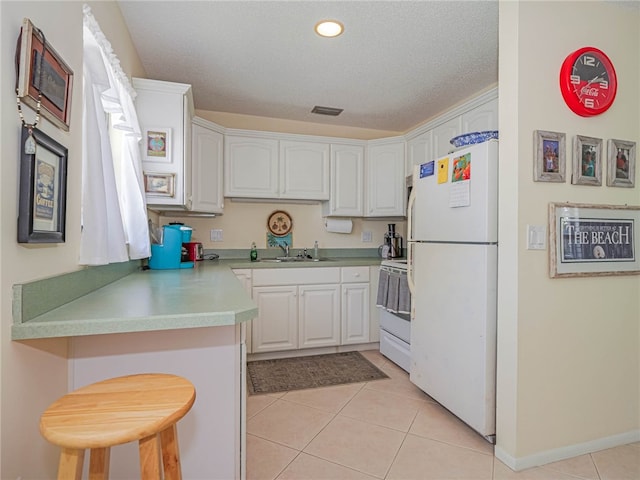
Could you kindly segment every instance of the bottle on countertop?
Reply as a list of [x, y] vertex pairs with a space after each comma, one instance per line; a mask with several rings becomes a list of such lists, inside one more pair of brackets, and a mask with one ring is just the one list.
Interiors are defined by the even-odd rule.
[[314, 259], [319, 259], [318, 245], [318, 241], [316, 240], [314, 244]]
[[253, 261], [257, 261], [258, 254], [257, 251], [255, 242], [252, 242], [251, 247], [250, 256], [250, 260]]

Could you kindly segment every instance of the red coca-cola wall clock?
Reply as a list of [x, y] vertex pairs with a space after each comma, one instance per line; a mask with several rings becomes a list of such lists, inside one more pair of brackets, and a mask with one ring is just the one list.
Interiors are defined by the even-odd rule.
[[572, 111], [581, 116], [586, 117], [598, 115], [603, 113], [610, 108], [615, 98], [617, 90], [617, 77], [613, 64], [605, 53], [594, 47], [583, 47], [568, 55], [561, 66], [559, 79], [561, 92], [566, 104]]

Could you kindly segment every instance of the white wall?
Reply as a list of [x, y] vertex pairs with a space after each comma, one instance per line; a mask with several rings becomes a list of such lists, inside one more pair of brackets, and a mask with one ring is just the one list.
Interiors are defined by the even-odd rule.
[[[497, 456], [519, 468], [640, 439], [640, 339], [639, 276], [623, 276], [550, 279], [548, 273], [548, 251], [526, 250], [526, 225], [547, 225], [548, 202], [575, 202], [599, 204], [640, 204], [640, 189], [582, 186], [571, 185], [571, 144], [575, 135], [628, 140], [640, 143], [640, 123], [638, 90], [640, 69], [639, 15], [638, 4], [611, 2], [522, 2], [500, 3], [500, 240], [501, 246], [499, 275]], [[566, 55], [587, 44], [598, 47], [610, 56], [618, 72], [619, 86], [616, 101], [607, 113], [590, 119], [577, 116], [565, 106], [558, 87], [559, 69]], [[533, 130], [565, 131], [567, 138], [567, 182], [563, 184], [533, 182]]]
[[[79, 245], [81, 164], [82, 80], [82, 2], [50, 2], [1, 1], [0, 6], [0, 126], [0, 222], [2, 226], [0, 233], [0, 364], [0, 416], [1, 434], [0, 479], [40, 479], [53, 477], [57, 468], [59, 449], [45, 442], [38, 430], [39, 416], [50, 403], [67, 391], [67, 341], [63, 339], [17, 342], [11, 342], [12, 308], [12, 285], [76, 270]], [[52, 245], [21, 245], [16, 242], [16, 232], [20, 147], [20, 123], [16, 112], [14, 58], [16, 42], [24, 16], [30, 18], [74, 72], [70, 132], [63, 132], [44, 119], [37, 127], [69, 149], [67, 186], [66, 243]], [[140, 75], [144, 72], [132, 47], [116, 2], [88, 2], [94, 9], [94, 14], [106, 34], [113, 39], [112, 43], [125, 71]], [[32, 123], [35, 115], [30, 108], [23, 106], [27, 121]]]

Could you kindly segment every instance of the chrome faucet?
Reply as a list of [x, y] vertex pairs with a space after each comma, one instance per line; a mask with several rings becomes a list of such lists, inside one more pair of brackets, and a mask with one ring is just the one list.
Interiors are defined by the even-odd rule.
[[285, 257], [289, 257], [289, 245], [285, 242], [284, 241], [284, 246], [281, 244], [279, 244], [280, 248], [284, 251], [285, 255]]

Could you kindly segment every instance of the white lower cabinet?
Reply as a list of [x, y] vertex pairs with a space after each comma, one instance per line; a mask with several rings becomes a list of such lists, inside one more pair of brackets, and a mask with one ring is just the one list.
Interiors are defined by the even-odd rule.
[[[252, 295], [252, 269], [233, 269], [233, 272], [238, 280], [240, 281], [246, 293], [250, 296]], [[252, 322], [248, 321], [250, 322], [246, 322], [246, 352], [251, 354], [252, 350]]]
[[298, 287], [299, 293], [298, 311], [299, 315], [299, 341], [298, 348], [306, 348], [332, 346], [340, 344], [340, 285], [303, 285]]
[[252, 353], [298, 349], [298, 286], [267, 286], [259, 287], [253, 286], [253, 299], [259, 309], [258, 317], [252, 321]]
[[342, 325], [341, 344], [351, 344], [366, 343], [370, 341], [370, 322], [369, 313], [370, 297], [369, 274], [369, 267], [343, 267], [341, 274], [341, 280], [342, 302], [341, 313]]
[[350, 284], [342, 285], [342, 333], [341, 344], [352, 344], [365, 343], [369, 342], [370, 337], [369, 332], [369, 283], [365, 284]]
[[252, 270], [252, 297], [259, 310], [258, 317], [252, 321], [252, 354], [260, 353], [367, 343], [371, 342], [369, 266], [359, 267], [321, 267], [299, 268], [257, 269]]

